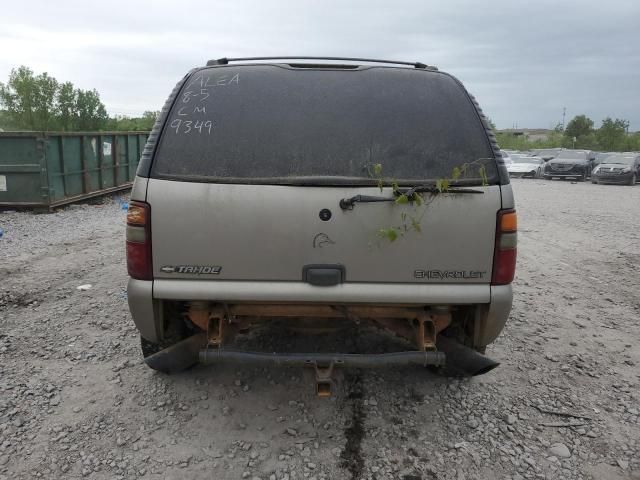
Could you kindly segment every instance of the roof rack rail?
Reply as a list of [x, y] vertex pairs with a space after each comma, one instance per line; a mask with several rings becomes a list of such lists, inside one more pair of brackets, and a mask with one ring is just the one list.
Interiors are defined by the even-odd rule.
[[228, 58], [224, 57], [216, 60], [209, 60], [206, 65], [208, 66], [221, 65], [226, 65], [231, 62], [242, 61], [283, 60], [319, 60], [342, 61], [361, 62], [380, 63], [404, 65], [412, 66], [419, 69], [428, 69], [437, 70], [437, 67], [418, 62], [411, 62], [387, 60], [375, 59], [344, 57], [331, 57], [309, 56], [277, 56], [275, 57], [255, 57], [233, 58]]

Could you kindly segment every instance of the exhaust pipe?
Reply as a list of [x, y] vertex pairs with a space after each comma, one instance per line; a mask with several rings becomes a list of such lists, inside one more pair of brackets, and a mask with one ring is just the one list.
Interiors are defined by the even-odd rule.
[[455, 373], [467, 376], [475, 376], [487, 373], [501, 364], [480, 353], [471, 348], [443, 335], [438, 335], [436, 343], [438, 351], [445, 353], [446, 357], [446, 367]]

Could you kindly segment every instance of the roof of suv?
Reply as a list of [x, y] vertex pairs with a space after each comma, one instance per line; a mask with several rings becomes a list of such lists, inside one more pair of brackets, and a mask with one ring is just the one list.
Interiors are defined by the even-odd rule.
[[[262, 61], [283, 60], [313, 60], [351, 62], [359, 63], [363, 62], [370, 63], [378, 63], [402, 65], [423, 69], [438, 70], [436, 66], [430, 66], [420, 62], [413, 62], [389, 60], [373, 59], [346, 57], [331, 57], [309, 56], [282, 56], [278, 57], [254, 57], [232, 58], [223, 57], [223, 58], [213, 60], [209, 60], [206, 65], [208, 66], [223, 65], [227, 65], [231, 62]], [[315, 64], [308, 64], [311, 66], [315, 66]]]

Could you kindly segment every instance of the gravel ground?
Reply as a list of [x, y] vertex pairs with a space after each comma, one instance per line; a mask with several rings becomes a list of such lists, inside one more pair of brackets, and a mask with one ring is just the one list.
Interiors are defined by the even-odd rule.
[[[345, 372], [339, 380], [339, 391], [329, 400], [314, 397], [311, 373], [300, 369], [224, 368], [197, 367], [185, 373], [169, 377], [147, 369], [141, 359], [138, 336], [130, 320], [126, 302], [123, 233], [124, 213], [116, 197], [101, 204], [71, 207], [53, 214], [0, 213], [0, 262], [0, 479], [54, 478], [337, 479], [640, 479], [640, 250], [640, 187], [603, 186], [579, 183], [519, 180], [513, 181], [520, 221], [518, 270], [512, 316], [502, 336], [486, 352], [503, 364], [488, 375], [470, 380], [440, 378], [420, 369]], [[75, 288], [86, 283], [93, 286], [84, 292]]]

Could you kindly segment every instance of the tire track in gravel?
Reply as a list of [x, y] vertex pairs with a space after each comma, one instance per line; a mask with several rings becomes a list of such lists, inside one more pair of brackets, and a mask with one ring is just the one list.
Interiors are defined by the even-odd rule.
[[351, 476], [351, 480], [357, 480], [361, 478], [364, 465], [364, 460], [362, 452], [362, 442], [364, 438], [365, 432], [364, 424], [366, 415], [363, 408], [364, 391], [361, 372], [348, 372], [345, 376], [345, 385], [348, 389], [348, 393], [346, 397], [346, 407], [350, 409], [350, 415], [346, 422], [344, 434], [346, 440], [346, 444], [341, 454], [341, 467], [349, 472]]

